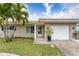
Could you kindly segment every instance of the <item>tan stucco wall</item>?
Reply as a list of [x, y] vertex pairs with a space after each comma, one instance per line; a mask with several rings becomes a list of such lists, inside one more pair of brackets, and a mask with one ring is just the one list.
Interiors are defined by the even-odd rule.
[[4, 33], [1, 29], [1, 26], [0, 28], [0, 37], [4, 37]]
[[[18, 25], [16, 26], [16, 30], [14, 36], [15, 37], [33, 37], [34, 39], [34, 33], [26, 33], [26, 27], [22, 25]], [[72, 37], [75, 30], [71, 28], [75, 26], [75, 24], [69, 24], [69, 27], [70, 31], [69, 29], [70, 35], [69, 33], [70, 39], [73, 39], [73, 37]], [[44, 30], [44, 36], [45, 40], [47, 40], [47, 36], [46, 31], [47, 31], [47, 27], [51, 27], [53, 25], [57, 25], [55, 24], [42, 24], [45, 25]], [[4, 37], [4, 34], [2, 30], [1, 31], [1, 26], [0, 29], [0, 37]], [[62, 25], [64, 24], [60, 24], [58, 25]], [[67, 25], [66, 23], [65, 25]]]
[[69, 26], [70, 32], [69, 30], [70, 34], [70, 38], [71, 40], [74, 39], [73, 34], [75, 31], [76, 30], [72, 28], [75, 27], [76, 24], [70, 24]]
[[15, 37], [34, 37], [34, 33], [26, 33], [26, 27], [22, 25], [18, 25], [16, 26], [16, 30], [14, 36]]
[[47, 32], [47, 27], [51, 28], [52, 24], [45, 24], [45, 40], [47, 40], [47, 35], [46, 30]]
[[[14, 34], [14, 37], [24, 37], [33, 38], [34, 37], [34, 33], [26, 33], [26, 27], [22, 25], [16, 25], [16, 30]], [[1, 26], [0, 28], [0, 37], [4, 37], [4, 33], [1, 29]]]

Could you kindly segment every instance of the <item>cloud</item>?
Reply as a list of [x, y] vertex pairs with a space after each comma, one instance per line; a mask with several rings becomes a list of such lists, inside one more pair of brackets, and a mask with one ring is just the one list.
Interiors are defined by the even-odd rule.
[[32, 21], [30, 20], [34, 21], [37, 21], [39, 17], [39, 15], [38, 17], [36, 13], [33, 13], [33, 15], [29, 14], [29, 19], [27, 20]]
[[[30, 9], [28, 8], [31, 7], [27, 4], [22, 3], [26, 6], [27, 9], [26, 10], [29, 14], [29, 16], [28, 20], [31, 21], [37, 21], [38, 19], [37, 13], [32, 13], [34, 14], [30, 13]], [[26, 9], [22, 9], [22, 11], [26, 11], [24, 10]]]
[[44, 6], [46, 10], [47, 11], [43, 12], [44, 17], [40, 17], [43, 18], [69, 18], [70, 16], [69, 12], [70, 13], [69, 11], [71, 7], [73, 4], [72, 5], [70, 4], [60, 4], [63, 6], [62, 10], [61, 10], [58, 12], [53, 12], [53, 10], [51, 10], [51, 6], [52, 7], [55, 5], [53, 4], [49, 5], [49, 3], [44, 3], [43, 6]]
[[[29, 17], [28, 20], [31, 21], [32, 20], [33, 21], [37, 21], [39, 16], [38, 17], [37, 13], [31, 13], [29, 8], [31, 7], [29, 5], [25, 3], [26, 4], [22, 3], [26, 6], [27, 9], [25, 10], [29, 13]], [[24, 12], [24, 9], [23, 10]]]
[[68, 13], [64, 11], [59, 11], [61, 12], [55, 13], [50, 17], [53, 18], [70, 18], [70, 15]]
[[73, 6], [69, 11], [69, 13], [72, 17], [79, 18], [79, 4], [77, 5], [73, 8]]
[[44, 3], [43, 6], [45, 7], [46, 11], [47, 12], [43, 12], [43, 14], [49, 16], [51, 13], [51, 8], [53, 5], [54, 4], [49, 5], [49, 3]]
[[[39, 15], [38, 16], [37, 12], [34, 12], [33, 14], [29, 14], [29, 19], [33, 19], [36, 20], [38, 18], [79, 18], [79, 4], [75, 4], [71, 3], [73, 4], [67, 3], [69, 4], [65, 3], [60, 5], [63, 7], [62, 10], [61, 10], [58, 12], [52, 12], [54, 11], [50, 9], [54, 6], [54, 4], [44, 3], [43, 5], [45, 8], [45, 12], [44, 12]], [[31, 6], [26, 5], [28, 6], [28, 12], [30, 13], [29, 10], [30, 12], [29, 7]]]
[[66, 9], [68, 10], [66, 10], [68, 17], [75, 18], [79, 18], [79, 4], [71, 4], [69, 7], [67, 6], [65, 6], [69, 8]]
[[61, 4], [63, 5], [63, 9], [58, 12], [53, 13], [52, 11], [52, 14], [49, 16], [47, 17], [52, 18], [79, 18], [79, 4]]
[[39, 16], [38, 17], [37, 13], [30, 14], [29, 12], [29, 18], [38, 18]]
[[35, 13], [34, 12], [33, 17], [38, 18], [37, 14]]

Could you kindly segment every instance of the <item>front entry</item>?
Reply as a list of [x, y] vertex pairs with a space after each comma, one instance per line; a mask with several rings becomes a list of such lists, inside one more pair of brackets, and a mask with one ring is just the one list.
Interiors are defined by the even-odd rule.
[[44, 35], [44, 26], [42, 25], [37, 25], [36, 27], [36, 31], [37, 37], [38, 37], [42, 38]]

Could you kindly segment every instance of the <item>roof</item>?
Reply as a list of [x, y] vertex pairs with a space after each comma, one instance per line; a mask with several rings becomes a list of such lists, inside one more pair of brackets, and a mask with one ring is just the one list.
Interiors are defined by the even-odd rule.
[[40, 17], [39, 22], [46, 23], [79, 23], [79, 19], [73, 18], [64, 18], [58, 19], [50, 18], [52, 19], [48, 18], [41, 18]]
[[[38, 21], [30, 21], [26, 24], [39, 24], [52, 23], [79, 23], [79, 19], [72, 18], [68, 18], [62, 19], [64, 18], [60, 19], [58, 19], [50, 18], [52, 19], [48, 18], [42, 18], [38, 19]], [[21, 23], [23, 22], [20, 22], [16, 24], [20, 25], [23, 24]], [[13, 22], [8, 23], [11, 24], [13, 24]]]

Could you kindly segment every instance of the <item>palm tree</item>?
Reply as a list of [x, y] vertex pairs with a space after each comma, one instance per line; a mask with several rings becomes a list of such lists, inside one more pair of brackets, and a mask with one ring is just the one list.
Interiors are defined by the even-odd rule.
[[15, 3], [1, 3], [0, 6], [0, 23], [3, 27], [4, 34], [6, 42], [10, 41], [8, 40], [12, 41], [13, 35], [14, 37], [15, 27], [14, 28], [13, 34], [12, 34], [10, 38], [9, 38], [8, 34], [9, 34], [8, 30], [9, 24], [8, 25], [9, 22], [10, 17], [16, 25], [17, 21], [19, 21], [17, 22], [23, 21], [23, 25], [24, 24], [28, 22], [27, 18], [28, 20], [28, 13], [25, 11], [21, 11], [23, 7], [24, 8], [26, 9], [27, 8], [23, 5], [18, 3], [13, 4]]
[[[18, 3], [13, 5], [13, 15], [16, 20], [15, 22], [17, 24], [17, 22], [19, 22], [22, 21], [24, 26], [26, 23], [28, 23], [28, 20], [27, 20], [28, 19], [28, 13], [26, 11], [22, 11], [22, 9], [26, 9], [26, 7], [24, 5]], [[13, 38], [13, 36], [15, 31], [15, 29], [14, 29], [13, 35], [10, 37]], [[14, 21], [14, 18], [13, 21]], [[11, 41], [13, 41], [11, 40]], [[14, 27], [15, 28], [15, 27]]]

